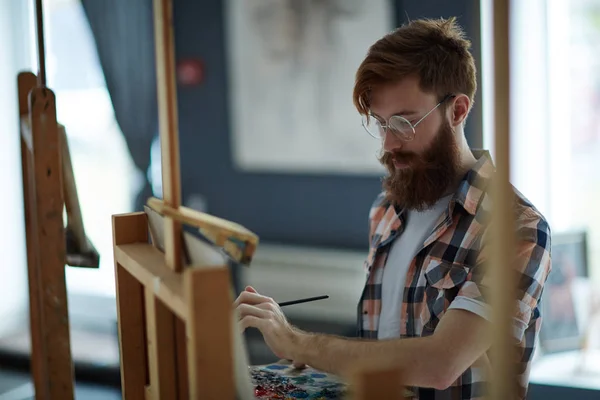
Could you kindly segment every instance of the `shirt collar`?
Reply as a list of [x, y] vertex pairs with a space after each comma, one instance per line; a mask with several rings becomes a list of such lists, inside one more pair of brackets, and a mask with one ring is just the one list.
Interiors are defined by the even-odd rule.
[[472, 150], [477, 161], [473, 167], [467, 172], [461, 181], [455, 193], [453, 198], [456, 203], [461, 205], [470, 215], [475, 215], [480, 204], [483, 200], [488, 188], [489, 183], [495, 171], [495, 168], [489, 151], [481, 150]]

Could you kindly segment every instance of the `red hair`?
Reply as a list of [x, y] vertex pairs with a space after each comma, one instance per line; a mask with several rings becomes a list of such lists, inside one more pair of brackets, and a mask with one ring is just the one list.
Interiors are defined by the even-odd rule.
[[445, 95], [462, 93], [468, 96], [472, 105], [477, 87], [475, 62], [470, 52], [471, 44], [454, 18], [448, 19], [424, 19], [411, 21], [383, 37], [369, 48], [367, 55], [357, 70], [353, 96], [354, 104], [360, 114], [367, 114], [370, 107], [370, 93], [375, 87], [397, 82], [408, 76], [418, 76], [421, 90], [438, 95], [440, 101]]

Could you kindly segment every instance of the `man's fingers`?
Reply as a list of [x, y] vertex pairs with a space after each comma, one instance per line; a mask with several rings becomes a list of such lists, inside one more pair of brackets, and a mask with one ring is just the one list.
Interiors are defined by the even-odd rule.
[[294, 362], [292, 363], [294, 367], [294, 368], [299, 369], [304, 369], [306, 368], [306, 364], [302, 363]]
[[242, 319], [246, 316], [253, 316], [264, 319], [269, 318], [271, 314], [268, 310], [263, 309], [253, 305], [245, 304], [240, 304], [237, 308], [240, 318]]
[[243, 291], [238, 297], [233, 304], [234, 308], [239, 306], [241, 304], [258, 304], [266, 302], [273, 302], [273, 299], [253, 292], [247, 291]]
[[291, 362], [293, 367], [297, 369], [304, 369], [306, 368], [306, 364], [297, 362], [293, 360], [289, 359], [287, 361]]
[[257, 304], [255, 306], [261, 309], [273, 312], [275, 312], [280, 307], [274, 302], [265, 302]]
[[243, 332], [249, 327], [256, 328], [260, 330], [263, 325], [264, 320], [255, 316], [251, 315], [246, 315], [246, 316], [242, 318], [239, 322], [240, 331]]

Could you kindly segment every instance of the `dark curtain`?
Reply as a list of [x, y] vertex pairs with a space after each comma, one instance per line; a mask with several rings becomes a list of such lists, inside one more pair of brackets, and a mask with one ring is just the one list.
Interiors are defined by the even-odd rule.
[[152, 192], [147, 173], [150, 162], [150, 150], [152, 141], [158, 131], [157, 102], [152, 0], [82, 0], [82, 4], [96, 44], [98, 56], [102, 67], [117, 121], [123, 134], [135, 165], [143, 172], [144, 186], [138, 194], [134, 206], [135, 211], [141, 211], [143, 205]]

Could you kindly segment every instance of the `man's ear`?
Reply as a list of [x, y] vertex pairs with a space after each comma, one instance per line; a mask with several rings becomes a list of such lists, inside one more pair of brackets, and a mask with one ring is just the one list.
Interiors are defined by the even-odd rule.
[[452, 126], [455, 127], [459, 125], [465, 121], [470, 110], [471, 103], [469, 97], [463, 94], [458, 94], [453, 100], [448, 110], [450, 121]]

